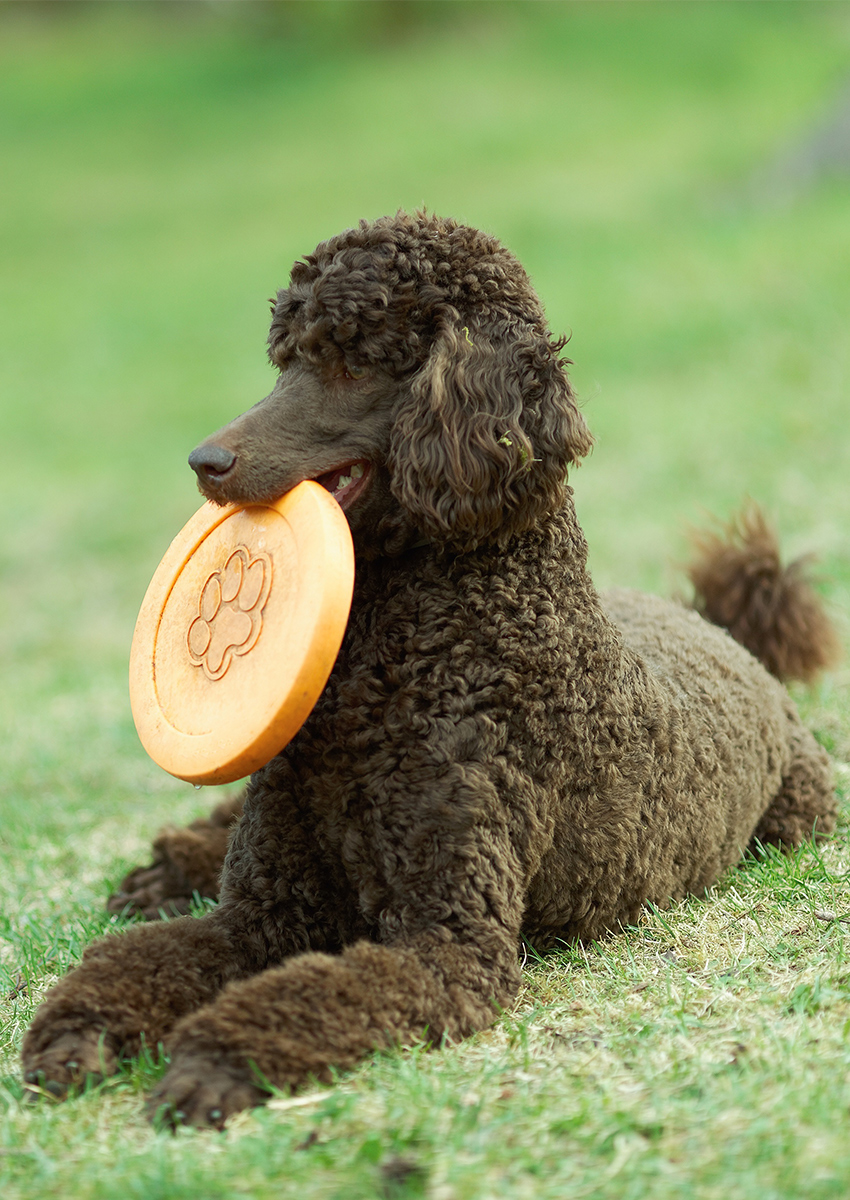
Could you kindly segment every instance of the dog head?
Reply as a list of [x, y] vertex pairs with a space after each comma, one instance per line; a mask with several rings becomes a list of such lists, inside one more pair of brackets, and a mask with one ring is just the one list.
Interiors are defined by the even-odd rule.
[[396, 553], [422, 539], [463, 553], [485, 542], [503, 543], [564, 503], [567, 470], [591, 449], [592, 439], [575, 401], [560, 354], [564, 343], [551, 337], [539, 302], [522, 267], [494, 238], [471, 228], [423, 214], [398, 214], [339, 234], [294, 266], [289, 287], [277, 293], [269, 339], [269, 355], [281, 374], [271, 395], [201, 444], [189, 457], [204, 495], [217, 502], [251, 503], [273, 499], [305, 479], [316, 479], [333, 493], [348, 516], [359, 554]]

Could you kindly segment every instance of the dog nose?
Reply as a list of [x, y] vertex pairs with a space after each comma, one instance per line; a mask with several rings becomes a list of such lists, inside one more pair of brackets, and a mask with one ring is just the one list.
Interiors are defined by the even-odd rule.
[[212, 443], [203, 443], [193, 450], [188, 459], [189, 464], [202, 482], [214, 482], [220, 477], [226, 474], [232, 467], [236, 460], [236, 454], [222, 446]]

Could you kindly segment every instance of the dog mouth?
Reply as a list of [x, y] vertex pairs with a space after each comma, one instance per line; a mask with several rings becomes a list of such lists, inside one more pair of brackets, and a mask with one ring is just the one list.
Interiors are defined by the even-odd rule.
[[[299, 480], [298, 476], [283, 489], [249, 488], [240, 487], [236, 453], [215, 444], [202, 443], [189, 457], [189, 463], [197, 474], [200, 489], [207, 498], [218, 504], [233, 503], [257, 503], [276, 498], [296, 485]], [[346, 461], [329, 470], [313, 475], [301, 475], [300, 479], [311, 479], [325, 488], [344, 510], [348, 509], [366, 488], [373, 473], [373, 465], [367, 459]]]
[[356, 460], [342, 465], [315, 477], [315, 481], [328, 490], [345, 511], [365, 488], [371, 472], [371, 464], [365, 460]]

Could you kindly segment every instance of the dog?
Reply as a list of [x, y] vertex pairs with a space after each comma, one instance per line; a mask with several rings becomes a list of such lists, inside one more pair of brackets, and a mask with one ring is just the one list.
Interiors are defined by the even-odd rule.
[[356, 551], [356, 583], [346, 637], [326, 688], [298, 736], [248, 782], [242, 814], [229, 840], [217, 907], [204, 915], [139, 925], [90, 945], [80, 964], [49, 992], [24, 1039], [23, 1065], [29, 1087], [59, 1094], [161, 1042], [171, 1058], [149, 1108], [175, 1123], [221, 1128], [232, 1113], [314, 1078], [326, 1080], [380, 1047], [463, 1038], [488, 1025], [517, 995], [520, 935], [542, 951], [563, 940], [594, 939], [636, 920], [642, 907], [702, 893], [756, 841], [789, 847], [833, 827], [837, 807], [828, 757], [802, 723], [784, 687], [749, 650], [712, 622], [713, 610], [775, 655], [774, 668], [808, 676], [830, 663], [838, 643], [800, 571], [783, 572], [767, 528], [757, 515], [701, 553], [703, 612], [633, 591], [596, 592], [567, 477], [593, 444], [568, 379], [563, 351], [519, 262], [489, 234], [432, 215], [400, 213], [345, 231], [297, 263], [274, 304], [268, 351], [280, 374], [271, 395], [202, 443], [189, 458], [204, 496], [219, 504], [268, 502], [307, 478], [323, 483], [346, 512]]

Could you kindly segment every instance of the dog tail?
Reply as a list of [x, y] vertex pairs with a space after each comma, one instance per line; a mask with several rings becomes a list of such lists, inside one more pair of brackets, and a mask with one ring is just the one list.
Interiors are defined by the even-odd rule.
[[778, 679], [812, 681], [819, 672], [835, 664], [841, 655], [840, 640], [812, 583], [808, 570], [812, 559], [808, 556], [783, 566], [776, 534], [757, 505], [752, 503], [719, 532], [696, 532], [691, 536], [696, 556], [687, 571], [695, 592], [694, 606], [708, 621], [725, 628]]

